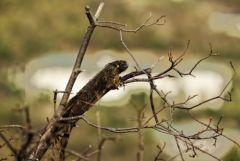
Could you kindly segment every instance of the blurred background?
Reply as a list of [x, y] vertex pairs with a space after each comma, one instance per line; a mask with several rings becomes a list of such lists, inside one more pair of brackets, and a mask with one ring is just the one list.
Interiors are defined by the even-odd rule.
[[[134, 29], [143, 23], [150, 13], [156, 18], [166, 14], [166, 23], [161, 26], [153, 26], [140, 31], [136, 34], [130, 33], [123, 35], [125, 41], [142, 68], [152, 66], [160, 56], [160, 61], [154, 69], [154, 74], [168, 67], [168, 53], [172, 52], [177, 57], [186, 47], [187, 41], [190, 40], [190, 46], [183, 62], [179, 67], [182, 71], [188, 71], [199, 59], [208, 55], [210, 50], [209, 43], [211, 43], [214, 51], [218, 52], [220, 56], [208, 59], [198, 66], [193, 73], [196, 77], [188, 77], [169, 79], [163, 79], [156, 82], [159, 89], [165, 92], [171, 91], [169, 99], [176, 100], [182, 100], [190, 95], [199, 95], [189, 103], [195, 104], [208, 98], [218, 95], [233, 75], [229, 62], [232, 61], [236, 70], [236, 74], [229, 88], [233, 88], [232, 95], [233, 102], [228, 103], [217, 101], [211, 102], [194, 110], [194, 114], [200, 119], [207, 122], [211, 116], [216, 122], [220, 116], [224, 116], [221, 125], [224, 129], [224, 133], [240, 143], [240, 110], [239, 106], [240, 100], [239, 68], [240, 56], [240, 0], [213, 0], [209, 1], [203, 0], [199, 1], [195, 0], [141, 0], [135, 1], [127, 0], [115, 1], [105, 0], [105, 5], [99, 20], [117, 21], [128, 25], [127, 28]], [[23, 1], [17, 0], [0, 0], [0, 121], [0, 125], [11, 124], [20, 124], [24, 122], [24, 118], [21, 114], [13, 112], [13, 108], [26, 104], [30, 106], [33, 127], [40, 128], [46, 123], [46, 118], [53, 115], [53, 89], [64, 90], [83, 36], [88, 24], [84, 10], [85, 5], [89, 5], [94, 13], [100, 1], [74, 0], [69, 1], [61, 0], [44, 0], [40, 1], [28, 0]], [[102, 125], [116, 127], [127, 127], [136, 125], [136, 112], [135, 105], [149, 104], [149, 85], [144, 83], [132, 83], [123, 88], [109, 93], [97, 104], [97, 108], [92, 108], [86, 115], [91, 121], [96, 122], [96, 111], [100, 112]], [[134, 70], [134, 62], [126, 52], [120, 42], [119, 33], [109, 29], [97, 28], [93, 35], [82, 66], [85, 72], [81, 73], [74, 87], [72, 96], [92, 77], [110, 61], [122, 59], [127, 60], [130, 66], [127, 72]], [[102, 160], [125, 161], [135, 160], [138, 145], [136, 134], [118, 135], [119, 141], [106, 143]], [[166, 150], [163, 157], [167, 157], [177, 153], [177, 148], [173, 138], [147, 129], [144, 134], [145, 138], [145, 160], [153, 160], [157, 153], [156, 145], [167, 143]], [[79, 152], [83, 152], [88, 145], [97, 146], [97, 130], [90, 127], [80, 121], [73, 134], [69, 147]], [[225, 138], [218, 140], [217, 147], [212, 146], [213, 140], [198, 143], [205, 149], [226, 161], [240, 161], [240, 150]], [[200, 128], [196, 125], [181, 111], [174, 111], [174, 125], [185, 132], [190, 133]], [[192, 159], [197, 161], [213, 159], [204, 155], [199, 159]], [[9, 155], [4, 149], [0, 149], [0, 157]], [[155, 97], [155, 103], [159, 104], [159, 98]], [[111, 136], [111, 133], [103, 132], [103, 135]], [[162, 119], [169, 116], [163, 114]]]

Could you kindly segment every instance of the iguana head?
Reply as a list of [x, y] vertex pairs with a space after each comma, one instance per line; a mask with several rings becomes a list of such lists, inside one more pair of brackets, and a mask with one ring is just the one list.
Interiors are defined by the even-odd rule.
[[123, 72], [124, 71], [128, 68], [128, 65], [126, 61], [124, 60], [119, 60], [109, 63], [109, 65], [113, 65], [114, 67], [118, 68], [119, 73]]

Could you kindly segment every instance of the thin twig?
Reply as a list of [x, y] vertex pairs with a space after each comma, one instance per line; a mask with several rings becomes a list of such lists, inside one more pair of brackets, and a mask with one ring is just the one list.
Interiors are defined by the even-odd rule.
[[135, 58], [130, 50], [127, 46], [123, 39], [122, 31], [120, 30], [119, 32], [120, 36], [120, 40], [122, 44], [128, 53], [131, 57], [135, 63], [137, 68], [138, 68], [139, 71], [143, 71], [142, 70], [139, 64]]
[[26, 131], [26, 127], [25, 127], [21, 125], [2, 125], [1, 124], [0, 129], [19, 129], [24, 131], [25, 129]]
[[143, 29], [144, 27], [148, 27], [156, 25], [164, 25], [166, 22], [166, 18], [165, 20], [166, 16], [164, 15], [159, 17], [152, 22], [148, 22], [154, 17], [150, 14], [148, 18], [139, 26], [134, 29], [125, 29], [126, 25], [118, 25], [123, 23], [115, 23], [117, 24], [111, 23], [105, 23], [107, 22], [101, 23], [101, 21], [96, 24], [99, 27], [112, 29], [118, 31], [132, 33], [136, 33]]
[[26, 159], [27, 155], [27, 151], [31, 143], [32, 143], [33, 137], [34, 136], [32, 132], [31, 133], [32, 127], [32, 125], [29, 111], [29, 107], [27, 106], [26, 105], [23, 109], [25, 113], [26, 123], [26, 130], [25, 132], [26, 138], [22, 145], [21, 146], [18, 153], [18, 160]]
[[109, 141], [114, 141], [117, 139], [114, 137], [103, 137], [100, 141], [98, 145], [98, 150], [97, 161], [101, 161], [102, 154], [102, 150], [104, 145], [106, 142], [107, 141], [111, 140]]
[[162, 159], [159, 158], [164, 149], [165, 149], [166, 144], [164, 141], [163, 147], [162, 147], [158, 145], [157, 144], [158, 151], [159, 149], [158, 153], [154, 159], [154, 161], [158, 161]]
[[[150, 99], [150, 103], [153, 115], [156, 123], [158, 123], [159, 122], [156, 112], [154, 103], [153, 98], [153, 92], [156, 88], [156, 86], [153, 81], [149, 81], [150, 89], [150, 97], [149, 95]], [[148, 74], [148, 78], [151, 79], [152, 75], [151, 77], [151, 74]]]
[[100, 2], [100, 3], [94, 17], [96, 21], [97, 21], [101, 13], [104, 6], [104, 2]]
[[0, 138], [2, 138], [2, 139], [6, 144], [9, 149], [10, 149], [13, 154], [13, 156], [17, 159], [18, 159], [17, 156], [18, 156], [18, 152], [17, 151], [8, 140], [4, 135], [4, 133], [3, 135], [0, 131]]
[[77, 157], [79, 159], [88, 160], [90, 159], [77, 152], [69, 149], [65, 149], [65, 153], [66, 152]]
[[142, 130], [143, 126], [142, 128], [143, 125], [142, 124], [144, 116], [144, 111], [145, 107], [141, 107], [143, 108], [137, 110], [137, 116], [138, 130], [139, 128], [138, 133], [138, 148], [137, 157], [137, 161], [143, 161], [144, 159], [144, 139]]
[[181, 158], [182, 161], [185, 161], [185, 158], [184, 160], [182, 152], [178, 141], [178, 140], [176, 136], [174, 136], [178, 150], [180, 154]]

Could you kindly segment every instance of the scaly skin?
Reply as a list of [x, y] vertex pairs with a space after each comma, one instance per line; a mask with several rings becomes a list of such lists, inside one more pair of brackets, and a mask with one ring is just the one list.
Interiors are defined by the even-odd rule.
[[65, 117], [76, 116], [81, 115], [86, 111], [110, 90], [116, 89], [120, 86], [121, 82], [119, 75], [122, 72], [126, 70], [128, 66], [126, 62], [124, 61], [115, 61], [111, 63], [110, 63], [91, 80], [79, 91], [77, 95], [70, 100], [67, 105], [67, 109], [62, 116]]

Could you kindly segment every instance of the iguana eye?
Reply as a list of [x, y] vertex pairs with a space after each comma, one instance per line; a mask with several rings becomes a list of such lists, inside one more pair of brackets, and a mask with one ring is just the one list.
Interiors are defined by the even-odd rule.
[[125, 71], [128, 67], [128, 65], [126, 61], [122, 60], [120, 60], [118, 65], [120, 66], [118, 67], [120, 71], [121, 72]]

